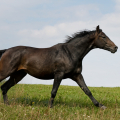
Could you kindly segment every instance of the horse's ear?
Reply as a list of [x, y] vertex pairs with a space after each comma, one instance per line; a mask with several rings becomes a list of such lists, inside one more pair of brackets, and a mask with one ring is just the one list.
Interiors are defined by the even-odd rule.
[[96, 32], [99, 33], [100, 33], [99, 24], [96, 28]]

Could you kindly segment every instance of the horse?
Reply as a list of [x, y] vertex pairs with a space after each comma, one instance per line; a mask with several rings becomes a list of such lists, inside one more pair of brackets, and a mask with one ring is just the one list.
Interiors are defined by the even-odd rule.
[[1, 87], [3, 98], [5, 104], [9, 104], [8, 100], [7, 93], [10, 88], [15, 85], [21, 80], [28, 74], [36, 78], [47, 80], [54, 79], [51, 95], [49, 102], [49, 108], [53, 107], [53, 104], [57, 91], [62, 80], [63, 79], [69, 78], [77, 83], [87, 96], [90, 98], [94, 105], [100, 108], [104, 109], [107, 107], [97, 101], [93, 96], [91, 92], [88, 88], [85, 82], [81, 72], [82, 72], [82, 61], [86, 54], [93, 49], [98, 48], [106, 50], [112, 52], [110, 53], [114, 53], [116, 52], [118, 48], [107, 36], [99, 27], [99, 25], [98, 25], [95, 30], [89, 31], [91, 30], [86, 30], [79, 32], [76, 33], [67, 39], [64, 43], [60, 43], [48, 48], [36, 48], [25, 46], [16, 46], [8, 49], [0, 50], [0, 58], [1, 56], [0, 63], [0, 82], [6, 78], [9, 77], [8, 81], [5, 82]]

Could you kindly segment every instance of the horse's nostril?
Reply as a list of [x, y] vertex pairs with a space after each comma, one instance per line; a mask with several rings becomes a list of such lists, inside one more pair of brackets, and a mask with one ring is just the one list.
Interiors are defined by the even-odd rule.
[[118, 48], [116, 45], [115, 47], [116, 51]]

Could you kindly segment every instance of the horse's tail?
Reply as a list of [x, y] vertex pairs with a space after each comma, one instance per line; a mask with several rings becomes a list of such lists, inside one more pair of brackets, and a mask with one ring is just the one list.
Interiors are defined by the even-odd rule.
[[0, 56], [1, 58], [2, 54], [8, 49], [3, 49], [5, 50], [0, 50]]

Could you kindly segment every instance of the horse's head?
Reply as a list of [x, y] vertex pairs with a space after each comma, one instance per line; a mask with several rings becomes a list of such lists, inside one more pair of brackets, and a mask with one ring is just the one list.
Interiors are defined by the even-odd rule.
[[103, 33], [101, 29], [99, 29], [99, 25], [98, 27], [97, 25], [95, 35], [94, 45], [95, 47], [110, 51], [111, 53], [115, 53], [117, 51], [118, 47], [106, 36], [104, 32]]

